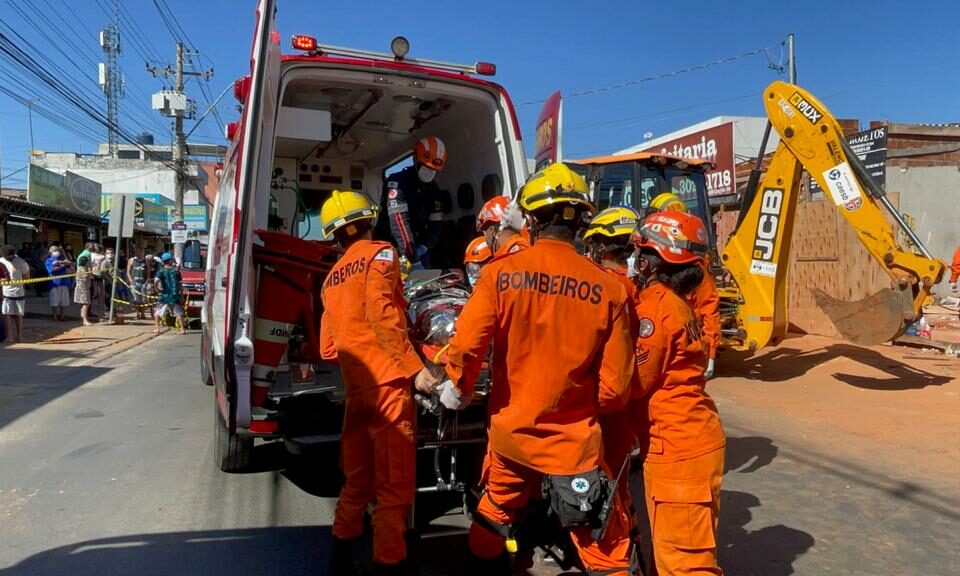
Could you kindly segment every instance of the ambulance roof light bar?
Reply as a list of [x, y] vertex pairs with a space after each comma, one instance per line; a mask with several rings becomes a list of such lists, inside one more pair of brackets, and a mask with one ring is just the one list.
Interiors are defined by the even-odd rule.
[[314, 55], [333, 55], [374, 60], [403, 62], [421, 66], [459, 73], [492, 76], [496, 74], [496, 65], [488, 62], [478, 62], [472, 65], [425, 59], [413, 58], [407, 58], [406, 54], [409, 49], [409, 42], [402, 36], [395, 37], [391, 44], [392, 53], [377, 52], [337, 46], [320, 44], [312, 37], [296, 34], [293, 38], [293, 45], [295, 49], [307, 51]]

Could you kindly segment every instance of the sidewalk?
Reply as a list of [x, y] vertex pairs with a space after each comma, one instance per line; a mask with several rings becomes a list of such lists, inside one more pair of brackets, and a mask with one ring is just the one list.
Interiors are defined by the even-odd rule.
[[[72, 304], [66, 311], [67, 322], [53, 322], [47, 298], [30, 295], [27, 299], [22, 343], [14, 344], [8, 342], [0, 344], [0, 365], [17, 357], [21, 366], [33, 364], [31, 357], [37, 355], [49, 357], [59, 365], [80, 366], [91, 366], [103, 358], [132, 348], [157, 336], [153, 333], [154, 323], [149, 314], [145, 320], [131, 320], [136, 317], [131, 311], [122, 315], [126, 321], [123, 325], [107, 324], [108, 310], [102, 311], [96, 308], [92, 311], [99, 317], [90, 317], [92, 326], [81, 326], [79, 304]], [[162, 329], [161, 334], [168, 330]]]

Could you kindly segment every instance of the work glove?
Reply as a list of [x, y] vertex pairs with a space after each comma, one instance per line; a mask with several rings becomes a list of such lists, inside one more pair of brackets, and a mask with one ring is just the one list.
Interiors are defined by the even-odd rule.
[[709, 358], [707, 366], [705, 372], [705, 378], [708, 380], [714, 378], [715, 368], [715, 358]]
[[424, 367], [418, 373], [415, 378], [415, 389], [424, 394], [429, 395], [434, 391], [434, 388], [438, 380], [428, 368]]
[[502, 215], [501, 222], [501, 226], [512, 230], [519, 233], [523, 227], [524, 221], [523, 215], [519, 207], [515, 202], [511, 202], [506, 207]]
[[462, 410], [468, 406], [470, 402], [470, 398], [463, 398], [460, 392], [453, 384], [451, 380], [445, 380], [436, 390], [439, 394], [441, 404], [448, 409], [453, 410]]
[[951, 283], [950, 287], [952, 292], [958, 292], [958, 284], [956, 283]]

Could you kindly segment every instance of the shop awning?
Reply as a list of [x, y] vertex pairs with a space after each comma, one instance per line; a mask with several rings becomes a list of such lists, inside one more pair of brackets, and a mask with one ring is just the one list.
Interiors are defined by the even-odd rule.
[[8, 197], [0, 197], [0, 213], [7, 213], [12, 215], [80, 226], [88, 226], [97, 227], [100, 223], [99, 218], [86, 214], [80, 214], [46, 206], [23, 199]]

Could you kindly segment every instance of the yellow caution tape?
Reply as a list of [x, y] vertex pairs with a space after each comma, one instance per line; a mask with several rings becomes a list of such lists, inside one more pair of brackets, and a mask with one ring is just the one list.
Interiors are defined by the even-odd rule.
[[72, 273], [70, 274], [60, 275], [37, 278], [33, 278], [20, 280], [6, 280], [0, 281], [0, 286], [22, 285], [43, 282], [56, 279], [76, 277], [77, 273]]

